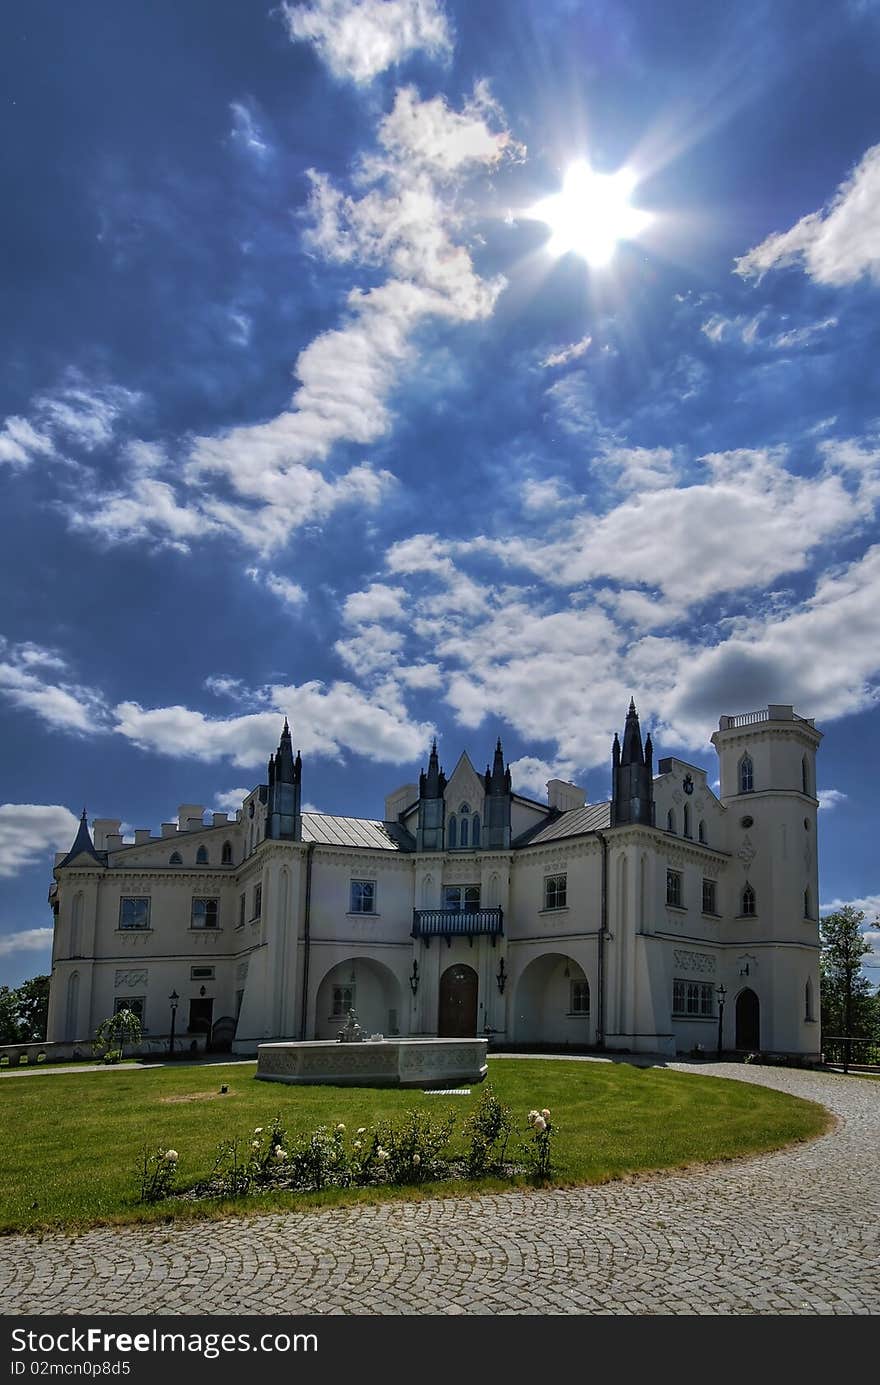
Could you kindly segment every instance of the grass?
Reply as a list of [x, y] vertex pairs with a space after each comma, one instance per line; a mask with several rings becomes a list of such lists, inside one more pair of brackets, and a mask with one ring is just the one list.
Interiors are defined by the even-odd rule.
[[[45, 1229], [79, 1230], [96, 1224], [166, 1221], [173, 1217], [211, 1218], [231, 1212], [262, 1211], [488, 1190], [512, 1186], [495, 1180], [441, 1183], [414, 1188], [331, 1189], [312, 1194], [272, 1193], [226, 1203], [169, 1201], [153, 1206], [140, 1206], [137, 1168], [144, 1146], [170, 1145], [179, 1152], [182, 1181], [191, 1183], [209, 1174], [218, 1142], [237, 1135], [245, 1138], [280, 1111], [290, 1135], [342, 1120], [351, 1129], [397, 1116], [412, 1108], [456, 1112], [458, 1130], [480, 1096], [480, 1086], [468, 1097], [429, 1096], [419, 1091], [285, 1086], [254, 1081], [254, 1064], [62, 1075], [0, 1081], [0, 1232]], [[524, 1133], [528, 1109], [550, 1107], [558, 1133], [554, 1144], [555, 1184], [598, 1183], [636, 1173], [748, 1155], [819, 1135], [830, 1126], [829, 1114], [819, 1105], [747, 1083], [619, 1064], [490, 1059], [490, 1080], [498, 1097], [513, 1108], [518, 1130]]]

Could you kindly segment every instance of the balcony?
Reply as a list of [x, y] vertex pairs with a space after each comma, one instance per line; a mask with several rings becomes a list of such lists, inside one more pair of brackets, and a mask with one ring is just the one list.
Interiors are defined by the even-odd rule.
[[428, 946], [432, 936], [444, 937], [450, 946], [452, 937], [466, 936], [472, 944], [474, 936], [486, 935], [490, 937], [494, 946], [496, 938], [503, 935], [503, 910], [498, 908], [463, 910], [453, 909], [413, 910], [413, 938], [423, 938]]

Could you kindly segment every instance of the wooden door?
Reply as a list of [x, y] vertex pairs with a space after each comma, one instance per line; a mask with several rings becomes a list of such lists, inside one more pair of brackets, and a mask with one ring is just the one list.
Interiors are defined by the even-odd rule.
[[472, 1037], [476, 1036], [478, 992], [478, 977], [476, 971], [468, 965], [458, 964], [450, 967], [442, 974], [440, 981], [438, 1031], [439, 1037]]
[[736, 997], [736, 1029], [735, 1042], [736, 1048], [754, 1051], [760, 1051], [760, 1010], [758, 997], [752, 989], [746, 988]]

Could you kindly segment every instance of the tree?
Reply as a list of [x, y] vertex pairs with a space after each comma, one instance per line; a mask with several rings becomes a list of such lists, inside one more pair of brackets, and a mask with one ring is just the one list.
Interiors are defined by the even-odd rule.
[[863, 959], [874, 951], [862, 931], [865, 913], [847, 904], [840, 910], [821, 919], [819, 925], [821, 950], [820, 959], [822, 1025], [823, 1035], [874, 1038], [877, 1032], [878, 1014], [877, 998], [870, 983], [861, 971]]
[[126, 1041], [137, 1043], [142, 1035], [140, 1019], [129, 1009], [123, 1008], [100, 1023], [96, 1031], [93, 1046], [96, 1053], [103, 1056], [105, 1062], [117, 1062], [124, 1056], [124, 1046]]
[[38, 976], [24, 982], [19, 988], [0, 987], [0, 1042], [5, 1043], [39, 1042], [45, 1039], [47, 1020], [50, 976]]

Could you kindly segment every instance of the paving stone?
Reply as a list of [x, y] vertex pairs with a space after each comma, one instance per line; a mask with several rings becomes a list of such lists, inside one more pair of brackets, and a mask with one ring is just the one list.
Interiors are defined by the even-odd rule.
[[0, 1243], [0, 1313], [191, 1313], [437, 1314], [868, 1314], [878, 1311], [872, 1278], [880, 1261], [880, 1187], [876, 1175], [876, 1151], [880, 1142], [880, 1082], [795, 1070], [701, 1063], [699, 1073], [752, 1082], [822, 1102], [837, 1116], [837, 1127], [820, 1139], [756, 1158], [577, 1189], [530, 1190], [408, 1204], [391, 1203], [160, 1227], [100, 1228], [73, 1238], [63, 1234], [6, 1237]]

